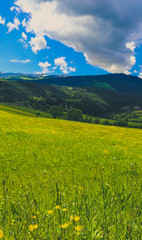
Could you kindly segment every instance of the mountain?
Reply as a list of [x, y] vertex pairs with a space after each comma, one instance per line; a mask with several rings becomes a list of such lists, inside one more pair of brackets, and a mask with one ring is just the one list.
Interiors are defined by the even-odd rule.
[[[139, 78], [131, 76], [127, 76], [123, 74], [109, 74], [111, 75], [95, 76], [65, 77], [61, 76], [39, 77], [32, 77], [27, 81], [27, 77], [19, 76], [6, 77], [0, 80], [0, 103], [8, 103], [27, 107], [46, 112], [50, 106], [56, 105], [60, 105], [64, 107], [64, 109], [69, 109], [70, 107], [77, 108], [83, 111], [84, 114], [88, 114], [94, 116], [106, 117], [113, 113], [118, 113], [122, 111], [122, 109], [132, 109], [137, 106], [142, 110], [142, 80]], [[13, 80], [19, 78], [18, 82]]]
[[56, 77], [58, 76], [50, 77], [43, 77], [43, 79], [39, 79], [35, 81], [37, 81], [37, 83], [44, 84], [52, 84], [64, 86], [77, 87], [90, 87], [104, 89], [112, 90], [123, 93], [129, 93], [142, 94], [142, 79], [135, 76], [131, 76], [123, 74], [106, 74], [108, 75], [88, 76], [64, 76]]
[[45, 76], [42, 74], [39, 75], [35, 74], [19, 74], [21, 73], [15, 74], [11, 73], [3, 74], [1, 72], [0, 77], [2, 78], [10, 81], [32, 81], [39, 84], [57, 85], [61, 86], [76, 87], [90, 87], [102, 89], [112, 90], [120, 93], [131, 94], [129, 93], [138, 94], [142, 95], [142, 79], [138, 77], [122, 74], [108, 74], [104, 75], [88, 76], [65, 76], [61, 75], [57, 76], [55, 75], [49, 76]]

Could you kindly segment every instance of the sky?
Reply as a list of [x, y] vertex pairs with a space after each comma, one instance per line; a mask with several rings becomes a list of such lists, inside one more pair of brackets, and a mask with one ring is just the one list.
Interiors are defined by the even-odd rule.
[[2, 0], [0, 3], [0, 72], [36, 73], [48, 75], [94, 75], [110, 73], [122, 73], [134, 75], [142, 77], [142, 13], [141, 15], [142, 4], [142, 0], [83, 0], [79, 1], [75, 0]]

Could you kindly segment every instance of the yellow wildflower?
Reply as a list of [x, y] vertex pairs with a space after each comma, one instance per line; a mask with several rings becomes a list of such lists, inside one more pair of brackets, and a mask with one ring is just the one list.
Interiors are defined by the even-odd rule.
[[48, 210], [47, 213], [51, 215], [53, 212], [53, 210]]
[[75, 226], [75, 230], [78, 232], [83, 230], [83, 227], [78, 225], [79, 226]]
[[33, 219], [36, 219], [36, 216], [32, 216]]
[[2, 232], [4, 231], [0, 230], [0, 238], [3, 238], [4, 233]]
[[76, 216], [72, 219], [76, 222], [79, 221], [80, 217], [78, 216]]
[[67, 211], [67, 208], [65, 208], [61, 209], [65, 212]]
[[62, 229], [66, 229], [70, 224], [70, 222], [68, 223], [66, 223], [62, 225], [61, 226]]
[[70, 218], [70, 220], [74, 220], [76, 222], [80, 220], [80, 217], [79, 216], [75, 216], [71, 215]]
[[56, 210], [60, 210], [61, 208], [62, 207], [58, 205], [56, 206], [55, 207]]
[[29, 227], [29, 231], [32, 231], [38, 228], [38, 225], [36, 224], [31, 224]]

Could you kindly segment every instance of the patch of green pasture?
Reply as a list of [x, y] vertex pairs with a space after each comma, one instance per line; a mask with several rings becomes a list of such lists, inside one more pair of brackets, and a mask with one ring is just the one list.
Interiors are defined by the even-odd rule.
[[142, 213], [142, 163], [142, 150], [141, 145], [142, 135], [142, 131], [138, 129], [133, 129], [112, 127], [67, 121], [46, 119], [42, 118], [32, 118], [8, 113], [0, 111], [0, 190], [0, 228], [4, 233], [4, 239], [14, 239], [23, 240], [38, 239], [42, 240], [49, 239], [85, 239], [89, 240], [94, 239], [140, 239], [142, 231], [141, 219]]
[[0, 110], [6, 111], [12, 113], [23, 115], [27, 115], [29, 116], [36, 117], [39, 112], [39, 116], [42, 117], [48, 118], [52, 118], [51, 114], [43, 112], [28, 108], [14, 105], [11, 104], [11, 105], [3, 103], [1, 103], [0, 108]]

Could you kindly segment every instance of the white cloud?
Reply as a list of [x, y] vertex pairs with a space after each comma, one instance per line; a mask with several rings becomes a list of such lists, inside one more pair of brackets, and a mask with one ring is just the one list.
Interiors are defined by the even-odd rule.
[[9, 9], [12, 11], [14, 11], [14, 10], [18, 13], [20, 14], [21, 10], [19, 7], [13, 6]]
[[43, 74], [51, 73], [55, 72], [55, 71], [59, 66], [59, 70], [60, 69], [62, 73], [67, 74], [70, 72], [75, 72], [76, 70], [76, 68], [74, 67], [69, 67], [66, 61], [66, 58], [64, 57], [58, 57], [60, 58], [56, 58], [54, 61], [55, 66], [52, 66], [48, 61], [44, 62], [41, 62], [41, 60], [38, 64], [42, 70], [41, 74], [42, 73]]
[[44, 74], [51, 73], [52, 71], [53, 70], [49, 69], [51, 66], [51, 65], [47, 60], [46, 62], [42, 63], [44, 62], [39, 62], [38, 66], [39, 65], [41, 67], [42, 71], [41, 73]]
[[126, 47], [132, 51], [133, 53], [136, 47], [136, 43], [134, 42], [127, 42], [126, 45]]
[[130, 64], [131, 66], [135, 65], [136, 61], [136, 58], [133, 56], [131, 56], [130, 59]]
[[25, 17], [22, 22], [22, 26], [25, 27], [27, 26], [27, 19]]
[[69, 67], [69, 71], [72, 72], [76, 72], [76, 68], [74, 67]]
[[54, 61], [55, 65], [60, 68], [61, 72], [65, 74], [68, 74], [70, 72], [75, 72], [76, 70], [76, 68], [74, 67], [69, 67], [66, 61], [66, 58], [64, 57], [58, 57], [60, 58], [56, 58]]
[[67, 58], [64, 57], [60, 57], [54, 60], [55, 65], [60, 67], [61, 70], [66, 70], [67, 68], [67, 64], [65, 60]]
[[55, 66], [51, 69], [56, 70], [57, 68], [57, 66]]
[[137, 70], [134, 70], [134, 73], [137, 73]]
[[22, 33], [22, 38], [25, 40], [27, 40], [27, 36], [23, 31]]
[[17, 41], [21, 42], [23, 47], [27, 49], [28, 48], [28, 44], [27, 41], [26, 41], [22, 38]]
[[140, 72], [138, 77], [141, 78], [142, 78], [142, 72]]
[[48, 49], [50, 48], [48, 46], [47, 48], [47, 43], [45, 39], [42, 35], [38, 34], [33, 38], [34, 37], [32, 37], [29, 43], [31, 46], [32, 50], [35, 54], [40, 50], [49, 48]]
[[28, 48], [28, 44], [27, 39], [28, 39], [26, 34], [23, 32], [22, 33], [22, 38], [18, 40], [18, 41], [22, 43], [23, 47]]
[[0, 16], [0, 24], [4, 25], [5, 23], [5, 18], [2, 18], [2, 16]]
[[39, 64], [38, 65], [42, 68], [47, 68], [51, 66], [51, 65], [48, 61], [44, 63], [43, 62], [39, 62]]
[[15, 7], [13, 6], [9, 9], [12, 11], [14, 11]]
[[10, 62], [15, 63], [21, 63], [25, 64], [30, 62], [32, 61], [28, 59], [24, 60], [11, 59]]
[[25, 12], [30, 14], [28, 21], [23, 21], [27, 32], [33, 32], [36, 34], [47, 35], [48, 37], [59, 41], [70, 47], [74, 48], [76, 51], [83, 52], [86, 59], [89, 64], [102, 68], [110, 72], [128, 72], [135, 63], [134, 58], [134, 51], [136, 46], [137, 40], [142, 38], [142, 13], [141, 15], [142, 4], [141, 0], [100, 0], [83, 0], [81, 1], [73, 0], [16, 0], [15, 4]]
[[14, 19], [14, 23], [8, 22], [7, 25], [8, 29], [8, 33], [9, 33], [15, 29], [19, 30], [20, 21], [16, 16]]

